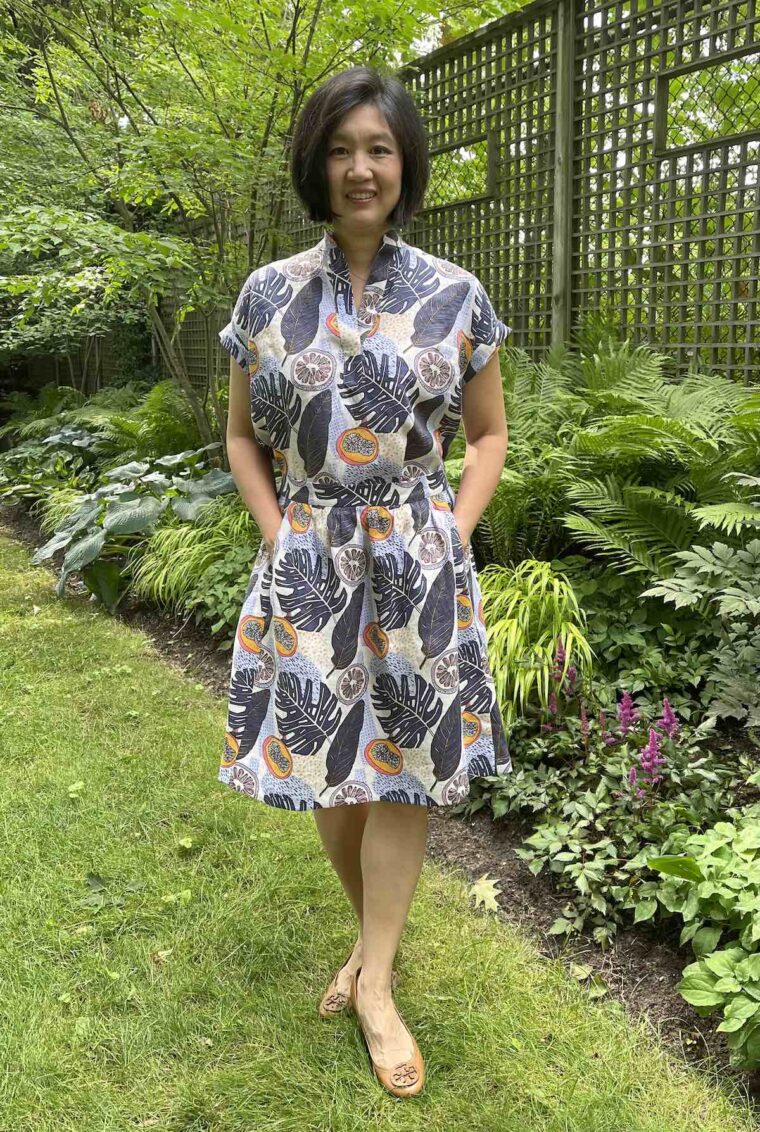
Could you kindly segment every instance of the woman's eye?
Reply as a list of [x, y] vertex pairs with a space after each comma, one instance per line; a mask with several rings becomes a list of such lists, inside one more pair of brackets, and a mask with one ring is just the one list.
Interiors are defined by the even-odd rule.
[[[379, 151], [386, 154], [390, 153], [390, 151], [386, 146], [378, 145], [373, 147], [373, 151]], [[345, 151], [346, 147], [342, 146], [337, 146], [332, 148], [329, 152], [332, 154], [336, 153], [339, 151]]]

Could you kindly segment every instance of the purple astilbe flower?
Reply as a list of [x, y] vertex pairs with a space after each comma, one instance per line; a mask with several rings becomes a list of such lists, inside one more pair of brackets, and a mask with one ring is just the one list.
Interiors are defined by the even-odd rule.
[[655, 721], [654, 726], [659, 728], [666, 733], [671, 740], [674, 740], [679, 730], [679, 723], [677, 717], [672, 708], [667, 697], [664, 696], [662, 716]]
[[631, 766], [627, 777], [630, 785], [634, 788], [633, 793], [640, 799], [644, 797], [645, 791], [637, 786], [637, 770], [635, 766]]
[[548, 707], [549, 711], [552, 715], [556, 715], [558, 708], [556, 695], [554, 691], [552, 691], [549, 696]]
[[566, 655], [561, 638], [557, 638], [556, 648], [552, 672], [552, 677], [555, 681], [559, 681], [565, 661]]
[[563, 687], [564, 694], [569, 697], [573, 696], [575, 692], [575, 686], [577, 679], [577, 669], [575, 665], [569, 665], [567, 671], [565, 681]]
[[651, 784], [661, 781], [663, 776], [658, 771], [658, 767], [665, 765], [666, 759], [660, 755], [660, 740], [657, 732], [654, 727], [650, 727], [648, 744], [638, 753], [644, 777]]
[[620, 726], [620, 732], [622, 736], [626, 735], [632, 727], [640, 719], [640, 714], [634, 705], [631, 695], [626, 690], [617, 706], [617, 716]]

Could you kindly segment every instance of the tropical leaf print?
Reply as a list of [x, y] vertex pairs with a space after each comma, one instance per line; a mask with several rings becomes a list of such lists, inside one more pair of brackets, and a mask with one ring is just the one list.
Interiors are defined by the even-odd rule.
[[359, 741], [364, 720], [365, 705], [363, 700], [359, 700], [351, 708], [343, 719], [331, 744], [326, 757], [326, 772], [325, 779], [327, 787], [334, 787], [339, 785], [349, 777], [358, 753]]
[[297, 424], [302, 408], [302, 403], [296, 389], [290, 384], [280, 371], [273, 373], [262, 373], [251, 385], [251, 413], [253, 422], [263, 428], [273, 447], [282, 449], [289, 444], [292, 432]]
[[373, 558], [372, 565], [371, 582], [377, 609], [377, 620], [385, 631], [406, 626], [425, 595], [427, 588], [427, 583], [420, 565], [407, 550], [404, 550], [402, 563], [393, 554], [377, 555]]
[[494, 341], [496, 337], [496, 329], [497, 325], [494, 310], [481, 284], [477, 283], [473, 304], [471, 330], [473, 340], [479, 344], [488, 344]]
[[238, 758], [244, 757], [252, 748], [258, 738], [269, 707], [270, 689], [259, 690], [254, 684], [252, 671], [244, 669], [233, 671], [230, 685], [228, 709], [228, 729], [239, 740]]
[[455, 773], [461, 757], [462, 749], [462, 728], [460, 695], [457, 693], [443, 716], [435, 734], [431, 746], [431, 756], [437, 781], [449, 779]]
[[413, 390], [416, 382], [415, 376], [402, 358], [392, 354], [385, 354], [379, 357], [373, 353], [367, 352], [349, 360], [340, 383], [340, 390], [354, 418], [377, 432], [385, 433], [397, 431], [410, 415], [416, 394]]
[[448, 559], [441, 568], [430, 586], [427, 597], [420, 612], [417, 629], [422, 643], [422, 650], [425, 656], [429, 658], [440, 654], [449, 644], [454, 629], [456, 613], [454, 575], [453, 563]]
[[363, 479], [352, 484], [343, 483], [327, 478], [316, 480], [314, 485], [316, 493], [321, 502], [332, 503], [335, 508], [341, 509], [371, 505], [382, 505], [393, 509], [399, 505], [399, 490], [383, 476], [376, 476]]
[[307, 476], [314, 476], [324, 468], [328, 442], [330, 421], [332, 416], [332, 394], [329, 388], [311, 396], [302, 414], [297, 436], [298, 451], [303, 461]]
[[364, 598], [364, 583], [360, 583], [355, 589], [347, 606], [338, 621], [333, 631], [331, 642], [333, 650], [332, 659], [333, 669], [345, 669], [355, 658], [359, 644], [359, 633], [360, 621]]
[[464, 281], [452, 284], [435, 294], [420, 306], [414, 318], [413, 331], [410, 341], [413, 346], [420, 347], [437, 346], [445, 340], [460, 317], [466, 300], [470, 293], [470, 284]]
[[458, 653], [459, 659], [459, 683], [463, 707], [477, 714], [483, 714], [489, 712], [492, 700], [487, 681], [481, 648], [477, 641], [460, 642]]
[[429, 497], [423, 494], [419, 497], [409, 501], [413, 519], [413, 525], [415, 534], [428, 524], [431, 509], [430, 504]]
[[328, 512], [327, 521], [327, 529], [331, 546], [341, 547], [352, 539], [356, 531], [358, 523], [358, 512], [350, 507], [341, 506], [339, 507], [331, 507]]
[[296, 295], [281, 320], [280, 329], [286, 354], [292, 354], [306, 349], [316, 338], [320, 322], [319, 318], [323, 287], [321, 276], [316, 275], [305, 283]]
[[293, 548], [278, 558], [275, 573], [279, 600], [285, 616], [295, 628], [311, 632], [321, 630], [330, 619], [341, 612], [347, 602], [347, 592], [329, 556], [324, 558], [312, 556], [307, 550]]
[[310, 756], [328, 746], [340, 723], [341, 709], [337, 698], [325, 683], [318, 681], [317, 698], [314, 703], [314, 680], [308, 677], [301, 680], [293, 673], [282, 671], [278, 678], [275, 693], [275, 712], [280, 734], [291, 755]]
[[435, 269], [423, 259], [406, 251], [399, 259], [397, 268], [394, 274], [392, 291], [383, 304], [384, 310], [395, 315], [400, 314], [410, 309], [438, 290], [440, 286], [438, 275]]
[[256, 271], [251, 278], [250, 285], [247, 291], [247, 301], [240, 307], [239, 316], [242, 323], [246, 326], [249, 338], [253, 338], [269, 325], [280, 310], [288, 304], [293, 294], [293, 288], [283, 274], [271, 265]]
[[442, 394], [419, 402], [414, 409], [413, 424], [407, 434], [407, 441], [404, 456], [405, 461], [417, 460], [433, 450], [434, 443], [433, 436], [427, 423], [430, 417], [438, 410], [445, 400]]
[[375, 680], [372, 700], [378, 716], [389, 738], [400, 747], [421, 747], [427, 735], [437, 723], [443, 711], [441, 698], [437, 690], [418, 673], [396, 679], [391, 673], [382, 673]]

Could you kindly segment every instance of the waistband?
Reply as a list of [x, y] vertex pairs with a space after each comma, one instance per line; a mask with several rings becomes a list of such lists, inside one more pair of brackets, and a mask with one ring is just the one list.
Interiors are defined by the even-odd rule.
[[452, 508], [456, 499], [442, 466], [434, 471], [421, 470], [417, 477], [402, 480], [376, 476], [349, 483], [337, 480], [327, 473], [321, 473], [304, 481], [294, 480], [289, 473], [282, 477], [277, 493], [278, 502], [282, 510], [293, 499], [307, 503], [313, 508], [342, 508], [355, 509], [373, 505], [391, 509], [425, 498], [448, 503]]

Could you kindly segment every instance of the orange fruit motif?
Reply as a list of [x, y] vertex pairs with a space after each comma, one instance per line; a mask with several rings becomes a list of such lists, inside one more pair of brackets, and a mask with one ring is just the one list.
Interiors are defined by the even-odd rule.
[[296, 533], [303, 533], [308, 529], [311, 522], [312, 514], [312, 506], [306, 502], [296, 500], [288, 504], [286, 512], [291, 529]]
[[237, 639], [242, 648], [251, 653], [257, 653], [261, 651], [261, 644], [265, 622], [265, 617], [247, 614], [240, 619], [237, 631]]
[[473, 613], [472, 602], [468, 596], [461, 594], [457, 594], [457, 624], [459, 629], [464, 629], [470, 626], [473, 621]]
[[337, 318], [337, 312], [331, 312], [325, 321], [326, 328], [336, 337], [340, 337], [340, 330]]
[[248, 349], [250, 353], [250, 359], [248, 367], [248, 372], [249, 376], [254, 376], [258, 371], [260, 363], [260, 356], [257, 344], [254, 339], [248, 339]]
[[389, 645], [389, 639], [386, 633], [377, 622], [369, 622], [365, 627], [363, 633], [363, 639], [365, 643], [375, 655], [381, 658], [385, 657], [388, 651]]
[[230, 732], [226, 732], [224, 749], [221, 761], [221, 767], [227, 767], [233, 764], [237, 757], [239, 750], [239, 741]]
[[340, 433], [336, 441], [336, 449], [340, 458], [350, 465], [362, 465], [370, 463], [376, 459], [379, 452], [379, 441], [376, 435], [364, 426], [347, 429]]
[[448, 500], [440, 496], [431, 496], [431, 502], [434, 509], [442, 511], [451, 511], [451, 506]]
[[369, 505], [362, 510], [360, 517], [362, 527], [373, 540], [380, 541], [387, 539], [393, 530], [394, 521], [393, 516], [387, 508], [379, 505]]
[[473, 352], [471, 339], [460, 329], [457, 333], [457, 340], [458, 358], [460, 369], [463, 373], [469, 363]]
[[485, 624], [483, 613], [483, 604], [482, 599], [479, 599], [477, 609], [477, 614], [478, 618], [482, 624]]
[[401, 773], [404, 764], [402, 752], [393, 742], [386, 738], [378, 738], [369, 742], [365, 748], [364, 755], [367, 761], [376, 769], [387, 774], [395, 775]]
[[285, 779], [291, 775], [293, 768], [292, 756], [283, 741], [278, 736], [270, 735], [265, 738], [262, 747], [264, 760], [273, 775], [280, 779]]
[[462, 713], [463, 739], [465, 748], [477, 740], [481, 731], [481, 723], [479, 717], [473, 713], [467, 710]]
[[296, 631], [292, 624], [285, 617], [274, 616], [272, 620], [274, 638], [277, 651], [281, 656], [291, 656], [297, 650], [298, 639]]

